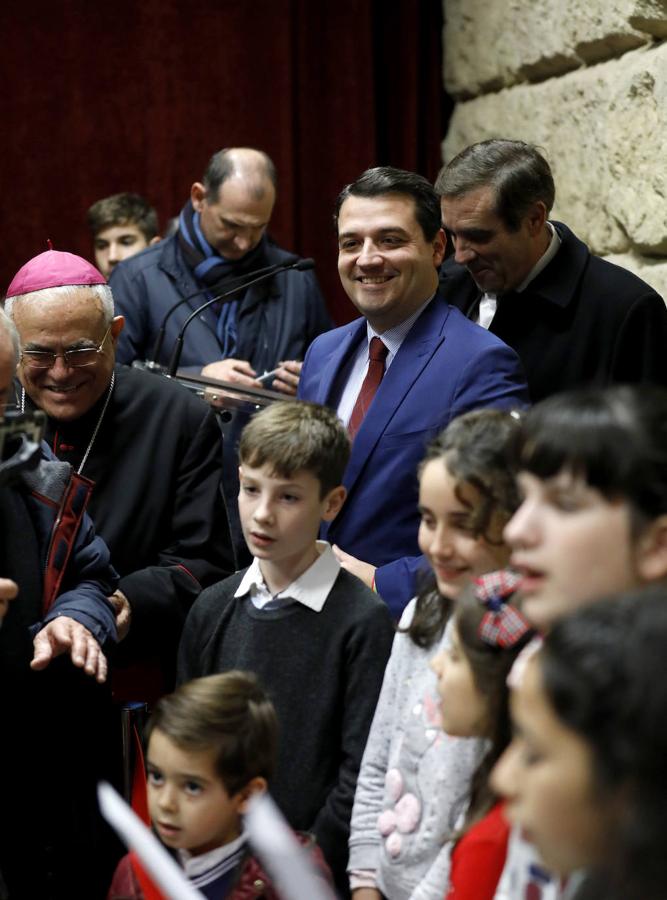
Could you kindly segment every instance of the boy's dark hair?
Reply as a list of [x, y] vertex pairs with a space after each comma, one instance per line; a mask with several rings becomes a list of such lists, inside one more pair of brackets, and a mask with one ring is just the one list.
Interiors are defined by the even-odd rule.
[[87, 214], [87, 221], [94, 239], [102, 231], [113, 226], [135, 224], [148, 242], [158, 235], [158, 220], [156, 210], [139, 194], [127, 192], [122, 192], [99, 200], [90, 207]]
[[320, 483], [320, 498], [324, 497], [331, 490], [341, 484], [350, 453], [350, 441], [345, 429], [334, 411], [315, 403], [296, 401], [275, 402], [257, 413], [243, 430], [240, 441], [239, 454], [241, 463], [256, 469], [268, 465], [276, 476], [287, 479], [300, 471], [309, 471]]
[[421, 228], [426, 241], [433, 241], [441, 226], [441, 213], [438, 199], [431, 184], [422, 176], [412, 172], [388, 166], [382, 166], [366, 170], [359, 178], [344, 187], [336, 201], [334, 212], [334, 224], [338, 232], [338, 221], [340, 210], [344, 202], [351, 196], [370, 197], [377, 197], [394, 194], [412, 198], [415, 204], [415, 217]]
[[477, 597], [474, 586], [468, 586], [457, 601], [454, 617], [460, 643], [471, 669], [475, 686], [487, 703], [490, 745], [472, 778], [469, 804], [461, 832], [464, 833], [491, 810], [497, 799], [489, 784], [491, 771], [511, 740], [511, 723], [509, 711], [509, 693], [506, 681], [513, 664], [520, 652], [534, 636], [534, 631], [530, 630], [520, 638], [514, 646], [507, 648], [488, 644], [480, 637], [479, 629], [487, 608]]
[[667, 882], [667, 859], [664, 853], [664, 836], [667, 829], [667, 782], [664, 771], [667, 754], [667, 586], [658, 584], [601, 600], [579, 610], [557, 623], [546, 637], [538, 658], [543, 690], [560, 721], [583, 738], [591, 750], [593, 783], [601, 799], [622, 798], [623, 818], [610, 835], [611, 844], [601, 881], [606, 881], [604, 897], [617, 900], [662, 900]]
[[216, 771], [230, 796], [234, 795], [256, 777], [270, 778], [275, 767], [278, 727], [276, 713], [253, 673], [232, 670], [228, 672], [196, 679], [182, 685], [174, 692], [159, 700], [146, 728], [146, 744], [156, 728], [183, 751], [214, 750]]
[[550, 478], [565, 470], [599, 491], [607, 500], [626, 500], [633, 513], [633, 523], [636, 533], [648, 522], [667, 512], [667, 390], [656, 386], [643, 384], [635, 386], [619, 386], [603, 389], [582, 389], [553, 396], [539, 403], [525, 416], [516, 444], [516, 468], [530, 473], [543, 480]]
[[458, 198], [480, 188], [491, 187], [495, 194], [495, 212], [510, 232], [517, 231], [530, 208], [537, 202], [542, 201], [549, 215], [555, 199], [555, 188], [550, 166], [536, 146], [518, 140], [489, 139], [467, 147], [442, 168], [435, 182], [435, 191], [438, 197]]
[[[467, 483], [476, 489], [480, 496], [479, 508], [470, 511], [470, 530], [477, 537], [483, 537], [491, 543], [497, 543], [489, 531], [494, 515], [499, 514], [508, 521], [520, 502], [510, 450], [519, 430], [519, 417], [515, 414], [493, 409], [471, 411], [454, 419], [428, 446], [420, 467], [420, 474], [426, 464], [439, 459], [458, 483]], [[451, 601], [438, 593], [434, 578], [429, 577], [419, 594], [414, 615], [408, 631], [411, 638], [419, 647], [428, 648], [440, 638], [451, 611]], [[464, 503], [457, 486], [455, 492], [459, 500]]]

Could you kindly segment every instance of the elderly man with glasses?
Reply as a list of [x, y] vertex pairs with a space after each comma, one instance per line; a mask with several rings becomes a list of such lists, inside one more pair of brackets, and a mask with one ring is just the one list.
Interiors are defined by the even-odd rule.
[[121, 576], [119, 587], [110, 599], [116, 611], [120, 644], [116, 664], [158, 662], [162, 677], [159, 689], [168, 687], [172, 679], [176, 648], [185, 614], [203, 586], [214, 583], [233, 571], [234, 565], [226, 513], [220, 490], [222, 460], [220, 431], [213, 412], [186, 389], [166, 379], [114, 364], [116, 343], [125, 321], [114, 314], [112, 293], [102, 274], [85, 260], [72, 254], [49, 250], [28, 262], [17, 274], [8, 289], [5, 308], [18, 330], [20, 342], [16, 404], [22, 409], [41, 408], [47, 415], [46, 439], [53, 452], [94, 484], [88, 508], [98, 531], [111, 549], [113, 563]]

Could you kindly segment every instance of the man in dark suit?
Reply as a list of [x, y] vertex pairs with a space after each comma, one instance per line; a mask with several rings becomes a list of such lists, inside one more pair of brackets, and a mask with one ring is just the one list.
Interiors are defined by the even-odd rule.
[[[180, 214], [177, 233], [114, 267], [110, 280], [117, 309], [126, 321], [118, 342], [118, 362], [128, 364], [151, 357], [162, 326], [166, 327], [158, 362], [166, 364], [187, 318], [200, 306], [270, 267], [295, 263], [298, 258], [273, 243], [266, 233], [276, 200], [277, 178], [274, 164], [263, 151], [240, 146], [215, 152], [201, 180], [193, 183], [190, 196]], [[273, 277], [238, 291], [234, 296], [201, 312], [187, 328], [180, 361], [183, 368], [202, 372], [204, 376], [247, 386], [270, 387], [288, 394], [295, 394], [303, 355], [313, 338], [332, 326], [314, 272], [291, 270], [276, 272]], [[276, 376], [263, 384], [257, 378], [274, 371]]]
[[[335, 210], [339, 248], [338, 269], [344, 289], [363, 317], [317, 338], [306, 353], [298, 396], [334, 407], [353, 435], [352, 453], [344, 481], [349, 497], [326, 533], [343, 565], [368, 583], [374, 585], [397, 617], [414, 592], [414, 577], [420, 565], [418, 545], [417, 469], [426, 445], [452, 418], [472, 408], [488, 406], [511, 408], [526, 403], [525, 381], [516, 354], [499, 340], [468, 321], [438, 295], [438, 270], [446, 250], [437, 197], [426, 178], [387, 166], [368, 170], [340, 193]], [[375, 394], [368, 392], [369, 379], [379, 366], [381, 373]], [[373, 348], [378, 337], [382, 342], [380, 363]]]
[[441, 290], [448, 301], [515, 349], [524, 365], [532, 402], [554, 393], [583, 385], [648, 382], [667, 385], [667, 310], [661, 297], [637, 276], [596, 256], [563, 223], [547, 221], [555, 196], [553, 177], [546, 159], [532, 146], [520, 141], [489, 140], [467, 147], [441, 170], [434, 187], [441, 201], [443, 227], [454, 245], [454, 259], [446, 261], [441, 273]]

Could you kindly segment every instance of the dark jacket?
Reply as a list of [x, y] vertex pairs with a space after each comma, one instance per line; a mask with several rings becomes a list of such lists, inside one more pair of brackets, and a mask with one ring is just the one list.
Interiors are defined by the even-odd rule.
[[[59, 461], [43, 460], [36, 471], [22, 474], [18, 483], [0, 487], [0, 574], [17, 582], [20, 594], [12, 602], [0, 630], [0, 699], [3, 721], [0, 749], [0, 794], [4, 811], [0, 828], [0, 864], [11, 898], [38, 897], [49, 900], [66, 896], [73, 900], [97, 898], [114, 865], [115, 849], [97, 808], [95, 791], [98, 780], [116, 778], [120, 737], [112, 711], [109, 687], [101, 684], [73, 664], [67, 652], [50, 661], [43, 671], [32, 671], [33, 635], [51, 620], [64, 615], [84, 625], [101, 644], [116, 637], [115, 619], [107, 598], [119, 581], [110, 565], [107, 547], [95, 533], [90, 519], [83, 514], [82, 493], [76, 488], [70, 492], [70, 465]], [[78, 882], [73, 886], [71, 872], [77, 870]]]
[[[562, 223], [554, 222], [562, 243], [556, 255], [539, 275], [521, 293], [509, 292], [501, 298], [489, 330], [516, 351], [522, 361], [533, 403], [556, 392], [587, 385], [603, 387], [611, 384], [651, 382], [667, 386], [667, 311], [663, 299], [647, 284], [635, 275], [590, 253], [588, 247]], [[444, 264], [441, 273], [441, 290], [447, 301], [471, 317], [475, 316], [480, 292], [466, 269], [450, 260]]]
[[[238, 344], [234, 357], [248, 361], [258, 373], [272, 370], [281, 360], [302, 359], [313, 338], [332, 327], [314, 272], [290, 270], [256, 285], [246, 291], [237, 314]], [[125, 327], [118, 342], [117, 361], [123, 363], [150, 358], [155, 340], [165, 314], [179, 300], [201, 289], [179, 248], [176, 235], [117, 265], [110, 279], [117, 314], [125, 316]], [[210, 307], [191, 323], [186, 333], [180, 364], [181, 368], [198, 368], [221, 359], [221, 346], [216, 333], [217, 315]], [[167, 364], [176, 339], [187, 317], [208, 298], [204, 292], [182, 305], [168, 320], [160, 362]], [[291, 255], [267, 240], [266, 255], [268, 265], [288, 260]]]
[[[161, 657], [167, 672], [174, 666], [178, 640], [187, 612], [202, 588], [223, 578], [235, 569], [226, 511], [220, 488], [222, 473], [222, 441], [216, 417], [207, 405], [182, 386], [160, 376], [117, 365], [114, 390], [82, 473], [94, 483], [89, 509], [96, 528], [110, 548], [113, 562], [121, 576], [119, 588], [128, 597], [132, 610], [132, 624], [127, 638], [118, 646], [118, 662], [142, 660], [154, 653]], [[78, 468], [107, 397], [103, 396], [93, 409], [74, 422], [47, 420], [46, 436], [54, 454]], [[30, 399], [26, 396], [26, 407], [33, 408]]]
[[22, 488], [35, 531], [42, 563], [42, 616], [31, 628], [33, 634], [56, 617], [65, 615], [83, 624], [101, 645], [116, 638], [115, 616], [107, 598], [118, 586], [118, 577], [110, 564], [109, 550], [103, 540], [96, 534], [90, 517], [85, 513], [89, 488], [73, 473], [70, 465], [55, 459], [45, 444], [44, 459], [35, 471], [22, 473]]

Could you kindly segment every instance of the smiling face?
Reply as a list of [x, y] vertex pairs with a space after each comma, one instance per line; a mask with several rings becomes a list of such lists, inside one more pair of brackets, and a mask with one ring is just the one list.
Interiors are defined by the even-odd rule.
[[487, 728], [488, 710], [485, 698], [476, 685], [471, 664], [462, 646], [456, 625], [451, 631], [451, 644], [431, 660], [430, 665], [438, 679], [438, 690], [441, 700], [442, 729], [450, 735], [462, 737], [487, 736]]
[[129, 223], [122, 225], [115, 225], [104, 229], [97, 234], [94, 240], [94, 247], [95, 263], [100, 272], [108, 279], [113, 269], [117, 263], [138, 253], [149, 245], [146, 238], [137, 225], [133, 223]]
[[538, 629], [545, 631], [566, 614], [606, 594], [627, 589], [640, 583], [640, 561], [638, 547], [632, 536], [630, 510], [626, 502], [609, 500], [582, 479], [564, 471], [546, 481], [526, 472], [520, 473], [518, 482], [524, 499], [504, 531], [505, 539], [512, 549], [510, 564], [522, 575], [523, 612]]
[[550, 237], [546, 230], [546, 207], [539, 201], [523, 219], [517, 231], [511, 231], [495, 212], [495, 195], [492, 187], [481, 187], [459, 197], [441, 197], [441, 206], [443, 227], [454, 244], [456, 262], [466, 267], [480, 290], [497, 293], [514, 289], [523, 281], [548, 247]]
[[239, 513], [244, 537], [252, 555], [260, 560], [260, 568], [269, 588], [274, 593], [283, 589], [302, 574], [318, 557], [316, 541], [321, 521], [332, 521], [342, 505], [346, 490], [341, 486], [332, 489], [322, 499], [320, 481], [309, 471], [299, 471], [285, 478], [276, 475], [269, 464], [256, 468], [243, 464], [239, 468]]
[[419, 494], [419, 507], [421, 518], [418, 536], [419, 547], [434, 571], [439, 592], [445, 596], [455, 600], [474, 577], [502, 567], [507, 563], [509, 552], [502, 540], [502, 522], [499, 516], [491, 522], [490, 537], [499, 543], [491, 543], [483, 536], [475, 534], [471, 527], [471, 512], [480, 502], [481, 498], [476, 488], [465, 482], [461, 483], [451, 475], [442, 459], [433, 459], [423, 467], [420, 479]]
[[205, 238], [214, 250], [227, 260], [239, 260], [257, 246], [264, 234], [271, 218], [276, 195], [274, 185], [267, 179], [261, 180], [261, 195], [257, 196], [249, 188], [242, 177], [231, 177], [221, 184], [216, 198], [209, 198], [203, 184], [195, 183], [192, 188], [191, 195], [193, 206], [200, 215], [201, 228]]
[[506, 800], [505, 814], [511, 822], [522, 827], [528, 840], [535, 844], [546, 866], [553, 871], [565, 875], [579, 868], [595, 865], [602, 857], [609, 828], [605, 806], [594, 786], [594, 760], [590, 748], [583, 738], [563, 724], [557, 717], [544, 693], [538, 655], [528, 662], [518, 687], [511, 692], [510, 703], [515, 736], [494, 769], [491, 780], [492, 788]]
[[350, 196], [342, 203], [338, 218], [338, 270], [343, 287], [354, 305], [378, 333], [382, 333], [410, 317], [437, 289], [437, 269], [444, 256], [444, 235], [440, 230], [432, 241], [427, 241], [415, 216], [415, 200], [411, 197], [399, 194], [388, 194], [375, 197]]
[[[19, 334], [22, 350], [50, 351], [59, 355], [68, 350], [98, 347], [107, 331], [101, 301], [90, 293], [89, 289], [82, 287], [69, 297], [42, 297], [20, 301], [13, 306], [13, 318]], [[33, 402], [49, 416], [62, 421], [76, 420], [90, 410], [108, 388], [115, 360], [115, 344], [123, 325], [123, 317], [116, 317], [93, 364], [80, 368], [68, 367], [61, 355], [50, 369], [33, 369], [24, 361], [20, 361], [17, 372], [20, 380]]]
[[240, 815], [247, 797], [241, 791], [230, 797], [215, 768], [215, 750], [183, 750], [157, 728], [151, 732], [147, 753], [147, 785], [149, 810], [153, 825], [164, 844], [171, 848], [188, 850], [193, 855], [201, 854], [231, 842], [240, 835]]

